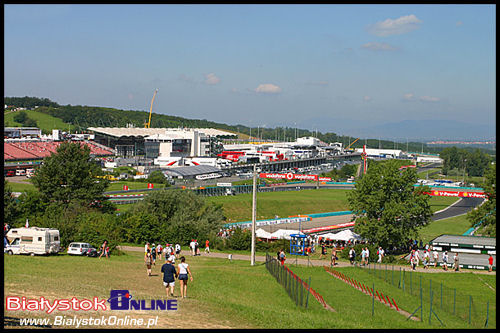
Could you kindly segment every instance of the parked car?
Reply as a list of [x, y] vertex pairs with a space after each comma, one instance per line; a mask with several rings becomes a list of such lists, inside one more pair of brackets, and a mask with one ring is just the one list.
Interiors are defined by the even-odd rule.
[[97, 251], [98, 250], [92, 247], [87, 250], [87, 254], [85, 254], [89, 257], [97, 257], [99, 256], [99, 252]]
[[8, 170], [5, 172], [5, 176], [10, 177], [16, 176], [15, 175], [15, 171], [13, 170]]
[[78, 255], [83, 256], [87, 255], [87, 254], [90, 249], [94, 249], [89, 243], [77, 242], [72, 242], [74, 243], [70, 243], [66, 253], [69, 255]]

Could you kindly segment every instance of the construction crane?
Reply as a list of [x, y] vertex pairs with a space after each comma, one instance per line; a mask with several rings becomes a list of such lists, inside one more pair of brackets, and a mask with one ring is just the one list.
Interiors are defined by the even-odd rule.
[[349, 150], [349, 149], [355, 142], [359, 140], [359, 138], [358, 138], [352, 142], [349, 146], [345, 148], [345, 150]]
[[149, 119], [147, 123], [145, 123], [145, 128], [150, 128], [152, 112], [153, 103], [156, 95], [158, 91], [158, 89], [156, 89], [154, 93], [153, 97], [151, 101], [150, 111], [149, 115]]

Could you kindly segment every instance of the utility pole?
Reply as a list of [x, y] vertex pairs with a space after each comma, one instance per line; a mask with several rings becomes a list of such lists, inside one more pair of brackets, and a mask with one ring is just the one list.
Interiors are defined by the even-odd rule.
[[256, 164], [254, 164], [253, 177], [253, 191], [252, 212], [252, 227], [251, 234], [252, 232], [251, 245], [251, 266], [255, 266], [255, 243], [256, 221], [256, 181], [257, 175]]

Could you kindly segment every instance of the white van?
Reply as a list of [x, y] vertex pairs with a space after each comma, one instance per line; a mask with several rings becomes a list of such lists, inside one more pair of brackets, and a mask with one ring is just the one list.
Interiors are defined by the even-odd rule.
[[25, 176], [26, 174], [26, 170], [22, 169], [17, 169], [16, 172], [16, 176]]
[[10, 247], [7, 253], [10, 254], [28, 254], [32, 255], [39, 254], [57, 254], [60, 250], [60, 241], [59, 230], [56, 229], [32, 227], [28, 228], [23, 227], [21, 228], [16, 228], [10, 229], [6, 236]]
[[27, 169], [26, 172], [26, 176], [27, 178], [31, 178], [34, 174], [34, 169]]

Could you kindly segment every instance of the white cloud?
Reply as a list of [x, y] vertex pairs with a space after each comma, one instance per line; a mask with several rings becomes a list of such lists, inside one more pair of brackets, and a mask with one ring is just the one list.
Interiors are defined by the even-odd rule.
[[408, 93], [403, 95], [403, 99], [407, 101], [410, 101], [415, 99], [415, 97], [413, 93]]
[[368, 102], [372, 101], [372, 97], [368, 96], [364, 96], [363, 99], [364, 102]]
[[373, 42], [369, 42], [369, 43], [364, 44], [361, 46], [362, 48], [374, 51], [392, 51], [396, 50], [396, 48], [386, 43]]
[[282, 89], [280, 87], [273, 84], [260, 84], [254, 91], [258, 93], [275, 94], [281, 93], [282, 91]]
[[380, 37], [383, 37], [391, 35], [398, 35], [410, 32], [419, 28], [422, 21], [415, 16], [416, 15], [410, 14], [412, 15], [403, 16], [396, 19], [387, 19], [384, 21], [378, 22], [373, 25], [369, 26], [368, 30], [370, 33]]
[[204, 83], [210, 85], [215, 85], [220, 82], [220, 78], [217, 77], [214, 73], [210, 73], [210, 74], [205, 75], [205, 79]]
[[438, 102], [441, 100], [437, 97], [427, 96], [421, 96], [420, 99], [420, 101], [425, 102]]

